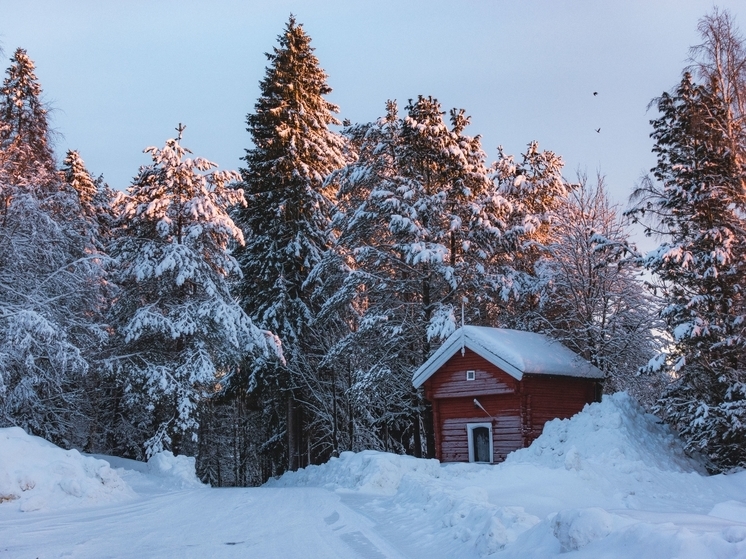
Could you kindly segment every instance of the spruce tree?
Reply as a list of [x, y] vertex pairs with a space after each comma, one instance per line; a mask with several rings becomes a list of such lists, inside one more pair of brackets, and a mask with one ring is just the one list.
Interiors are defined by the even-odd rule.
[[557, 212], [565, 203], [569, 194], [576, 186], [566, 181], [562, 175], [563, 163], [561, 157], [550, 151], [540, 151], [538, 141], [530, 143], [520, 162], [516, 162], [514, 156], [505, 154], [502, 147], [498, 148], [499, 156], [493, 167], [493, 178], [497, 191], [505, 201], [507, 209], [503, 234], [498, 248], [492, 255], [489, 266], [493, 279], [492, 292], [496, 295], [485, 304], [485, 311], [493, 324], [534, 331], [541, 331], [541, 325], [536, 323], [541, 284], [536, 272], [536, 264], [555, 240], [554, 226], [558, 219]]
[[645, 266], [660, 279], [660, 289], [665, 302], [662, 314], [675, 343], [666, 357], [655, 362], [659, 366], [667, 366], [675, 382], [660, 402], [661, 413], [679, 429], [691, 449], [704, 452], [718, 469], [746, 465], [746, 346], [744, 284], [746, 273], [746, 224], [744, 220], [743, 173], [731, 148], [731, 140], [724, 132], [728, 112], [716, 90], [693, 82], [690, 74], [686, 72], [675, 92], [663, 94], [656, 102], [660, 117], [652, 121], [658, 163], [653, 170], [654, 180], [648, 178], [634, 194], [635, 207], [629, 212], [638, 220], [647, 220], [647, 232], [661, 234], [665, 241], [645, 258]]
[[[266, 54], [270, 64], [260, 85], [261, 95], [246, 122], [254, 146], [245, 152], [246, 167], [241, 170], [247, 206], [236, 213], [236, 221], [246, 234], [246, 245], [235, 252], [244, 276], [237, 291], [243, 308], [258, 325], [276, 333], [282, 341], [287, 364], [254, 370], [250, 390], [265, 403], [260, 405], [269, 415], [267, 423], [273, 423], [270, 437], [277, 441], [277, 433], [287, 430], [289, 450], [285, 462], [291, 469], [296, 467], [298, 454], [296, 408], [293, 398], [294, 384], [301, 384], [303, 375], [312, 374], [305, 364], [303, 341], [315, 311], [310, 305], [310, 288], [306, 283], [310, 272], [330, 245], [329, 218], [333, 203], [329, 192], [324, 189], [324, 177], [343, 164], [343, 138], [329, 130], [329, 125], [340, 124], [334, 115], [339, 109], [323, 97], [332, 91], [310, 44], [311, 40], [292, 15], [272, 53]], [[282, 449], [276, 448], [276, 461], [281, 461]], [[297, 382], [291, 379], [291, 375], [302, 377]]]
[[17, 425], [63, 445], [85, 446], [90, 401], [83, 387], [90, 376], [90, 364], [107, 340], [107, 331], [101, 321], [106, 303], [107, 285], [101, 265], [101, 255], [82, 231], [81, 208], [75, 195], [64, 184], [57, 173], [49, 140], [47, 112], [40, 98], [41, 88], [34, 73], [34, 65], [22, 48], [14, 54], [0, 93], [0, 425]]
[[85, 214], [90, 215], [95, 214], [93, 207], [93, 202], [98, 190], [97, 186], [86, 167], [79, 153], [75, 150], [68, 150], [61, 171], [63, 179], [77, 194], [80, 204]]
[[[169, 139], [163, 149], [148, 147], [153, 163], [141, 168], [127, 195], [119, 199], [117, 227], [110, 251], [115, 264], [115, 277], [121, 289], [111, 311], [111, 321], [116, 330], [113, 353], [109, 363], [122, 388], [121, 415], [144, 433], [121, 427], [117, 431], [134, 433], [148, 456], [164, 449], [179, 452], [190, 442], [183, 435], [196, 437], [198, 428], [198, 405], [230, 380], [241, 360], [264, 359], [275, 345], [271, 335], [258, 329], [235, 302], [229, 290], [228, 279], [240, 275], [238, 264], [228, 251], [228, 242], [242, 243], [244, 238], [227, 213], [228, 207], [243, 202], [243, 192], [228, 186], [240, 177], [234, 172], [213, 171], [215, 164], [201, 158], [184, 158], [187, 151], [176, 139]], [[119, 441], [128, 453], [137, 453], [132, 441]]]
[[93, 245], [103, 253], [109, 240], [114, 218], [112, 206], [116, 195], [112, 189], [103, 181], [103, 175], [94, 180], [79, 153], [74, 150], [68, 150], [60, 172], [63, 182], [76, 196], [81, 211], [80, 220], [85, 234]]
[[35, 66], [24, 49], [18, 48], [14, 53], [0, 92], [0, 178], [5, 178], [4, 182], [19, 185], [33, 184], [36, 188], [53, 186], [56, 182], [54, 157], [50, 143], [46, 108], [41, 99], [41, 87], [34, 72]]

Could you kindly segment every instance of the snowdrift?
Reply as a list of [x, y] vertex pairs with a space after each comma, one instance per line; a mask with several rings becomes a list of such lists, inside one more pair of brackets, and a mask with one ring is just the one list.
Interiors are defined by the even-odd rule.
[[663, 471], [678, 472], [705, 472], [700, 464], [685, 455], [682, 442], [656, 417], [646, 413], [642, 407], [624, 392], [603, 397], [602, 403], [586, 405], [583, 411], [570, 419], [555, 419], [546, 424], [541, 435], [527, 448], [514, 451], [506, 459], [506, 464], [530, 464], [551, 468], [582, 469], [584, 461], [626, 472], [652, 467]]
[[75, 450], [64, 450], [38, 437], [28, 435], [21, 427], [0, 428], [0, 507], [14, 507], [19, 511], [51, 510], [79, 506], [88, 506], [132, 498], [136, 495], [107, 462], [81, 454]]
[[64, 450], [41, 438], [29, 435], [21, 428], [14, 427], [0, 429], [0, 510], [11, 508], [24, 512], [40, 510], [47, 511], [116, 502], [134, 498], [139, 494], [205, 487], [195, 474], [195, 458], [184, 456], [174, 456], [169, 450], [156, 454], [147, 463], [115, 457], [83, 455], [76, 450]]
[[496, 467], [471, 464], [441, 464], [436, 460], [425, 460], [373, 451], [343, 452], [339, 458], [332, 458], [328, 463], [318, 466], [314, 465], [269, 481], [266, 486], [312, 486], [388, 495], [396, 493], [405, 477], [417, 477], [449, 479], [472, 475], [500, 475], [511, 465], [528, 465], [541, 468], [581, 470], [585, 464], [618, 470], [623, 473], [638, 472], [652, 468], [663, 471], [686, 473], [695, 472], [704, 473], [702, 466], [686, 455], [681, 442], [657, 417], [646, 413], [626, 392], [603, 397], [602, 402], [589, 405], [580, 413], [569, 419], [556, 419], [547, 423], [541, 436], [529, 447], [512, 452], [504, 463]]
[[175, 455], [169, 451], [163, 451], [156, 454], [146, 462], [105, 455], [94, 455], [95, 457], [107, 461], [137, 493], [150, 494], [186, 489], [206, 488], [210, 485], [203, 484], [196, 474], [196, 461], [194, 457]]
[[[443, 539], [437, 546], [441, 550], [451, 546], [455, 557], [465, 544], [481, 556], [501, 551], [500, 557], [552, 557], [571, 552], [580, 557], [611, 557], [622, 548], [630, 551], [629, 556], [647, 557], [651, 549], [659, 549], [659, 557], [683, 557], [681, 549], [699, 550], [691, 557], [731, 557], [746, 556], [746, 504], [731, 499], [746, 498], [746, 474], [707, 477], [701, 465], [684, 454], [682, 444], [672, 432], [654, 416], [648, 414], [625, 393], [617, 393], [589, 406], [571, 419], [550, 421], [532, 446], [512, 453], [504, 463], [494, 466], [471, 464], [447, 464], [376, 452], [345, 453], [323, 465], [288, 473], [266, 485], [278, 487], [317, 486], [335, 490], [345, 499], [364, 494], [379, 496], [382, 523], [407, 526], [415, 541]], [[718, 533], [694, 534], [689, 528], [707, 518], [729, 519], [744, 525], [732, 525], [715, 520]], [[686, 529], [670, 523], [676, 517]]]
[[146, 462], [105, 455], [94, 455], [95, 457], [106, 461], [113, 468], [131, 485], [136, 485], [135, 489], [139, 492], [159, 492], [173, 490], [210, 487], [202, 482], [196, 475], [196, 458], [182, 455], [175, 455], [169, 451], [163, 451], [156, 454]]
[[[448, 464], [377, 452], [346, 453], [322, 466], [313, 466], [268, 482], [268, 486], [289, 488], [283, 491], [247, 489], [205, 490], [194, 474], [194, 459], [163, 452], [147, 463], [102, 456], [103, 460], [58, 448], [19, 429], [0, 429], [0, 515], [21, 531], [10, 550], [35, 550], [40, 536], [48, 550], [57, 550], [58, 540], [64, 539], [71, 554], [77, 554], [80, 534], [85, 532], [90, 556], [102, 556], [117, 548], [125, 556], [134, 534], [143, 534], [142, 549], [150, 549], [153, 524], [160, 524], [164, 510], [170, 510], [168, 528], [162, 528], [158, 543], [172, 555], [184, 554], [186, 542], [193, 556], [210, 556], [227, 545], [221, 557], [245, 552], [233, 545], [258, 545], [260, 550], [281, 549], [266, 537], [316, 539], [338, 549], [341, 543], [372, 557], [390, 541], [402, 556], [472, 558], [496, 554], [502, 559], [537, 557], [544, 559], [639, 559], [726, 559], [746, 557], [746, 472], [709, 477], [685, 454], [676, 436], [622, 393], [591, 405], [571, 419], [551, 422], [531, 447], [512, 453], [502, 465]], [[43, 515], [30, 524], [20, 511], [61, 509], [109, 503], [111, 507]], [[272, 530], [255, 530], [256, 510], [274, 523]], [[137, 506], [116, 504], [132, 497], [141, 499]], [[209, 509], [212, 528], [205, 529], [204, 516]], [[128, 525], [126, 535], [119, 532], [119, 520]]]
[[402, 480], [406, 475], [439, 478], [442, 465], [436, 460], [426, 460], [374, 451], [344, 452], [338, 458], [332, 458], [328, 463], [317, 466], [312, 465], [295, 472], [288, 472], [278, 479], [271, 479], [264, 485], [268, 487], [312, 486], [336, 490], [340, 489], [385, 495], [392, 495], [397, 492]]
[[201, 482], [196, 474], [196, 459], [192, 457], [180, 455], [175, 457], [171, 451], [162, 451], [149, 459], [147, 463], [147, 471], [152, 475], [158, 476], [161, 480], [161, 485], [169, 484], [181, 488], [186, 488], [209, 487]]

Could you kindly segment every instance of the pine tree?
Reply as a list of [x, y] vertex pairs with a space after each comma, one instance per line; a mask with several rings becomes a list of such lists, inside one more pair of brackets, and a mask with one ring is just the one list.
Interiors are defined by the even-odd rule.
[[243, 192], [228, 186], [240, 177], [234, 172], [211, 171], [216, 165], [202, 158], [184, 158], [187, 151], [176, 139], [170, 139], [162, 149], [146, 148], [154, 163], [141, 168], [127, 195], [119, 200], [117, 228], [110, 252], [116, 264], [116, 278], [121, 290], [111, 312], [112, 324], [116, 327], [115, 354], [109, 361], [123, 388], [123, 403], [132, 418], [143, 420], [142, 411], [147, 410], [147, 432], [141, 441], [148, 456], [167, 448], [178, 453], [187, 443], [183, 438], [184, 433], [195, 437], [199, 426], [197, 408], [201, 401], [214, 395], [222, 384], [228, 383], [241, 360], [264, 359], [275, 345], [271, 334], [258, 330], [229, 293], [228, 278], [241, 275], [238, 264], [228, 251], [228, 241], [243, 243], [243, 236], [227, 213], [228, 207], [243, 202]]
[[11, 66], [6, 70], [7, 75], [0, 90], [0, 177], [5, 184], [24, 185], [31, 183], [36, 187], [49, 187], [57, 184], [55, 174], [56, 168], [50, 142], [46, 108], [41, 100], [41, 87], [34, 72], [35, 66], [24, 49], [18, 48], [11, 59]]
[[[99, 302], [95, 316], [102, 324], [111, 303], [117, 296], [117, 286], [109, 280], [108, 274], [111, 267], [111, 261], [106, 253], [114, 221], [113, 205], [116, 195], [103, 181], [103, 177], [93, 179], [79, 153], [74, 150], [68, 150], [59, 173], [64, 193], [75, 200], [77, 215], [71, 215], [72, 224], [86, 241], [88, 254], [95, 259], [101, 269]], [[89, 371], [78, 388], [85, 393], [87, 402], [87, 435], [83, 451], [105, 453], [128, 451], [115, 447], [114, 440], [134, 438], [116, 434], [116, 430], [120, 425], [116, 418], [116, 404], [119, 400], [118, 387], [107, 370], [106, 362], [109, 338], [107, 334], [99, 340], [96, 350], [88, 353]], [[108, 326], [101, 326], [104, 333], [109, 331]]]
[[[235, 253], [245, 277], [237, 290], [242, 306], [257, 324], [276, 333], [282, 341], [288, 366], [279, 365], [254, 370], [250, 389], [265, 402], [259, 407], [287, 406], [286, 420], [275, 426], [277, 434], [285, 430], [289, 438], [288, 465], [292, 470], [297, 466], [298, 444], [297, 406], [293, 399], [295, 381], [290, 376], [302, 377], [314, 373], [305, 369], [303, 340], [315, 311], [309, 306], [311, 288], [306, 283], [310, 272], [330, 245], [329, 218], [333, 203], [323, 181], [330, 172], [344, 164], [342, 138], [328, 129], [330, 125], [339, 124], [334, 115], [339, 110], [323, 97], [332, 91], [310, 44], [311, 40], [292, 15], [275, 49], [267, 55], [270, 64], [260, 85], [261, 95], [246, 122], [254, 147], [246, 151], [246, 166], [241, 172], [248, 206], [236, 213], [236, 221], [246, 234], [247, 244]], [[281, 460], [282, 450], [276, 447], [277, 461]], [[276, 408], [273, 417], [283, 416]]]
[[102, 252], [109, 241], [114, 218], [112, 208], [116, 194], [103, 180], [102, 176], [96, 179], [92, 177], [79, 153], [74, 150], [68, 150], [60, 172], [63, 183], [76, 195], [81, 212], [80, 219], [84, 234], [89, 238], [91, 243]]
[[74, 150], [68, 150], [61, 171], [63, 180], [76, 192], [81, 205], [86, 215], [94, 215], [93, 202], [98, 190], [97, 186], [86, 167], [79, 153]]
[[744, 329], [746, 314], [743, 293], [746, 270], [746, 231], [744, 195], [741, 185], [743, 178], [724, 125], [728, 112], [717, 92], [709, 87], [695, 84], [686, 72], [674, 94], [665, 93], [656, 101], [660, 117], [652, 121], [658, 165], [653, 169], [654, 179], [645, 180], [632, 199], [637, 204], [630, 213], [638, 219], [650, 219], [647, 230], [664, 236], [664, 242], [646, 257], [645, 264], [660, 280], [665, 305], [662, 315], [674, 340], [674, 345], [666, 360], [657, 360], [658, 365], [668, 364], [676, 381], [660, 403], [661, 411], [683, 434], [690, 449], [705, 452], [719, 469], [746, 464], [746, 446], [746, 339]]

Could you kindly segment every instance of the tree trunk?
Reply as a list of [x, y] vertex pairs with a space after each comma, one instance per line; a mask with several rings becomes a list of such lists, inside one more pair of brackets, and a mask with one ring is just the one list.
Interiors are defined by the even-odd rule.
[[422, 417], [426, 440], [426, 458], [436, 458], [435, 443], [434, 420], [433, 416], [432, 407], [430, 402], [426, 400], [426, 405]]
[[298, 469], [298, 459], [295, 418], [295, 403], [292, 395], [288, 395], [287, 406], [287, 424], [286, 428], [287, 432], [288, 458], [288, 471], [294, 471]]
[[416, 411], [413, 416], [413, 436], [414, 444], [413, 455], [418, 458], [422, 458], [422, 442], [420, 424], [420, 415], [419, 411]]
[[333, 409], [333, 425], [332, 444], [333, 442], [332, 456], [339, 456], [338, 433], [338, 417], [337, 404], [336, 381], [336, 372], [335, 368], [332, 372], [332, 387]]

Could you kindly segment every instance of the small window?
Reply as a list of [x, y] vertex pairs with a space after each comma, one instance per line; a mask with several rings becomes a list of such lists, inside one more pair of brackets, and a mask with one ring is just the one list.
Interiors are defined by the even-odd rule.
[[470, 370], [466, 371], [466, 379], [467, 381], [471, 381], [475, 380], [476, 374], [475, 370]]

